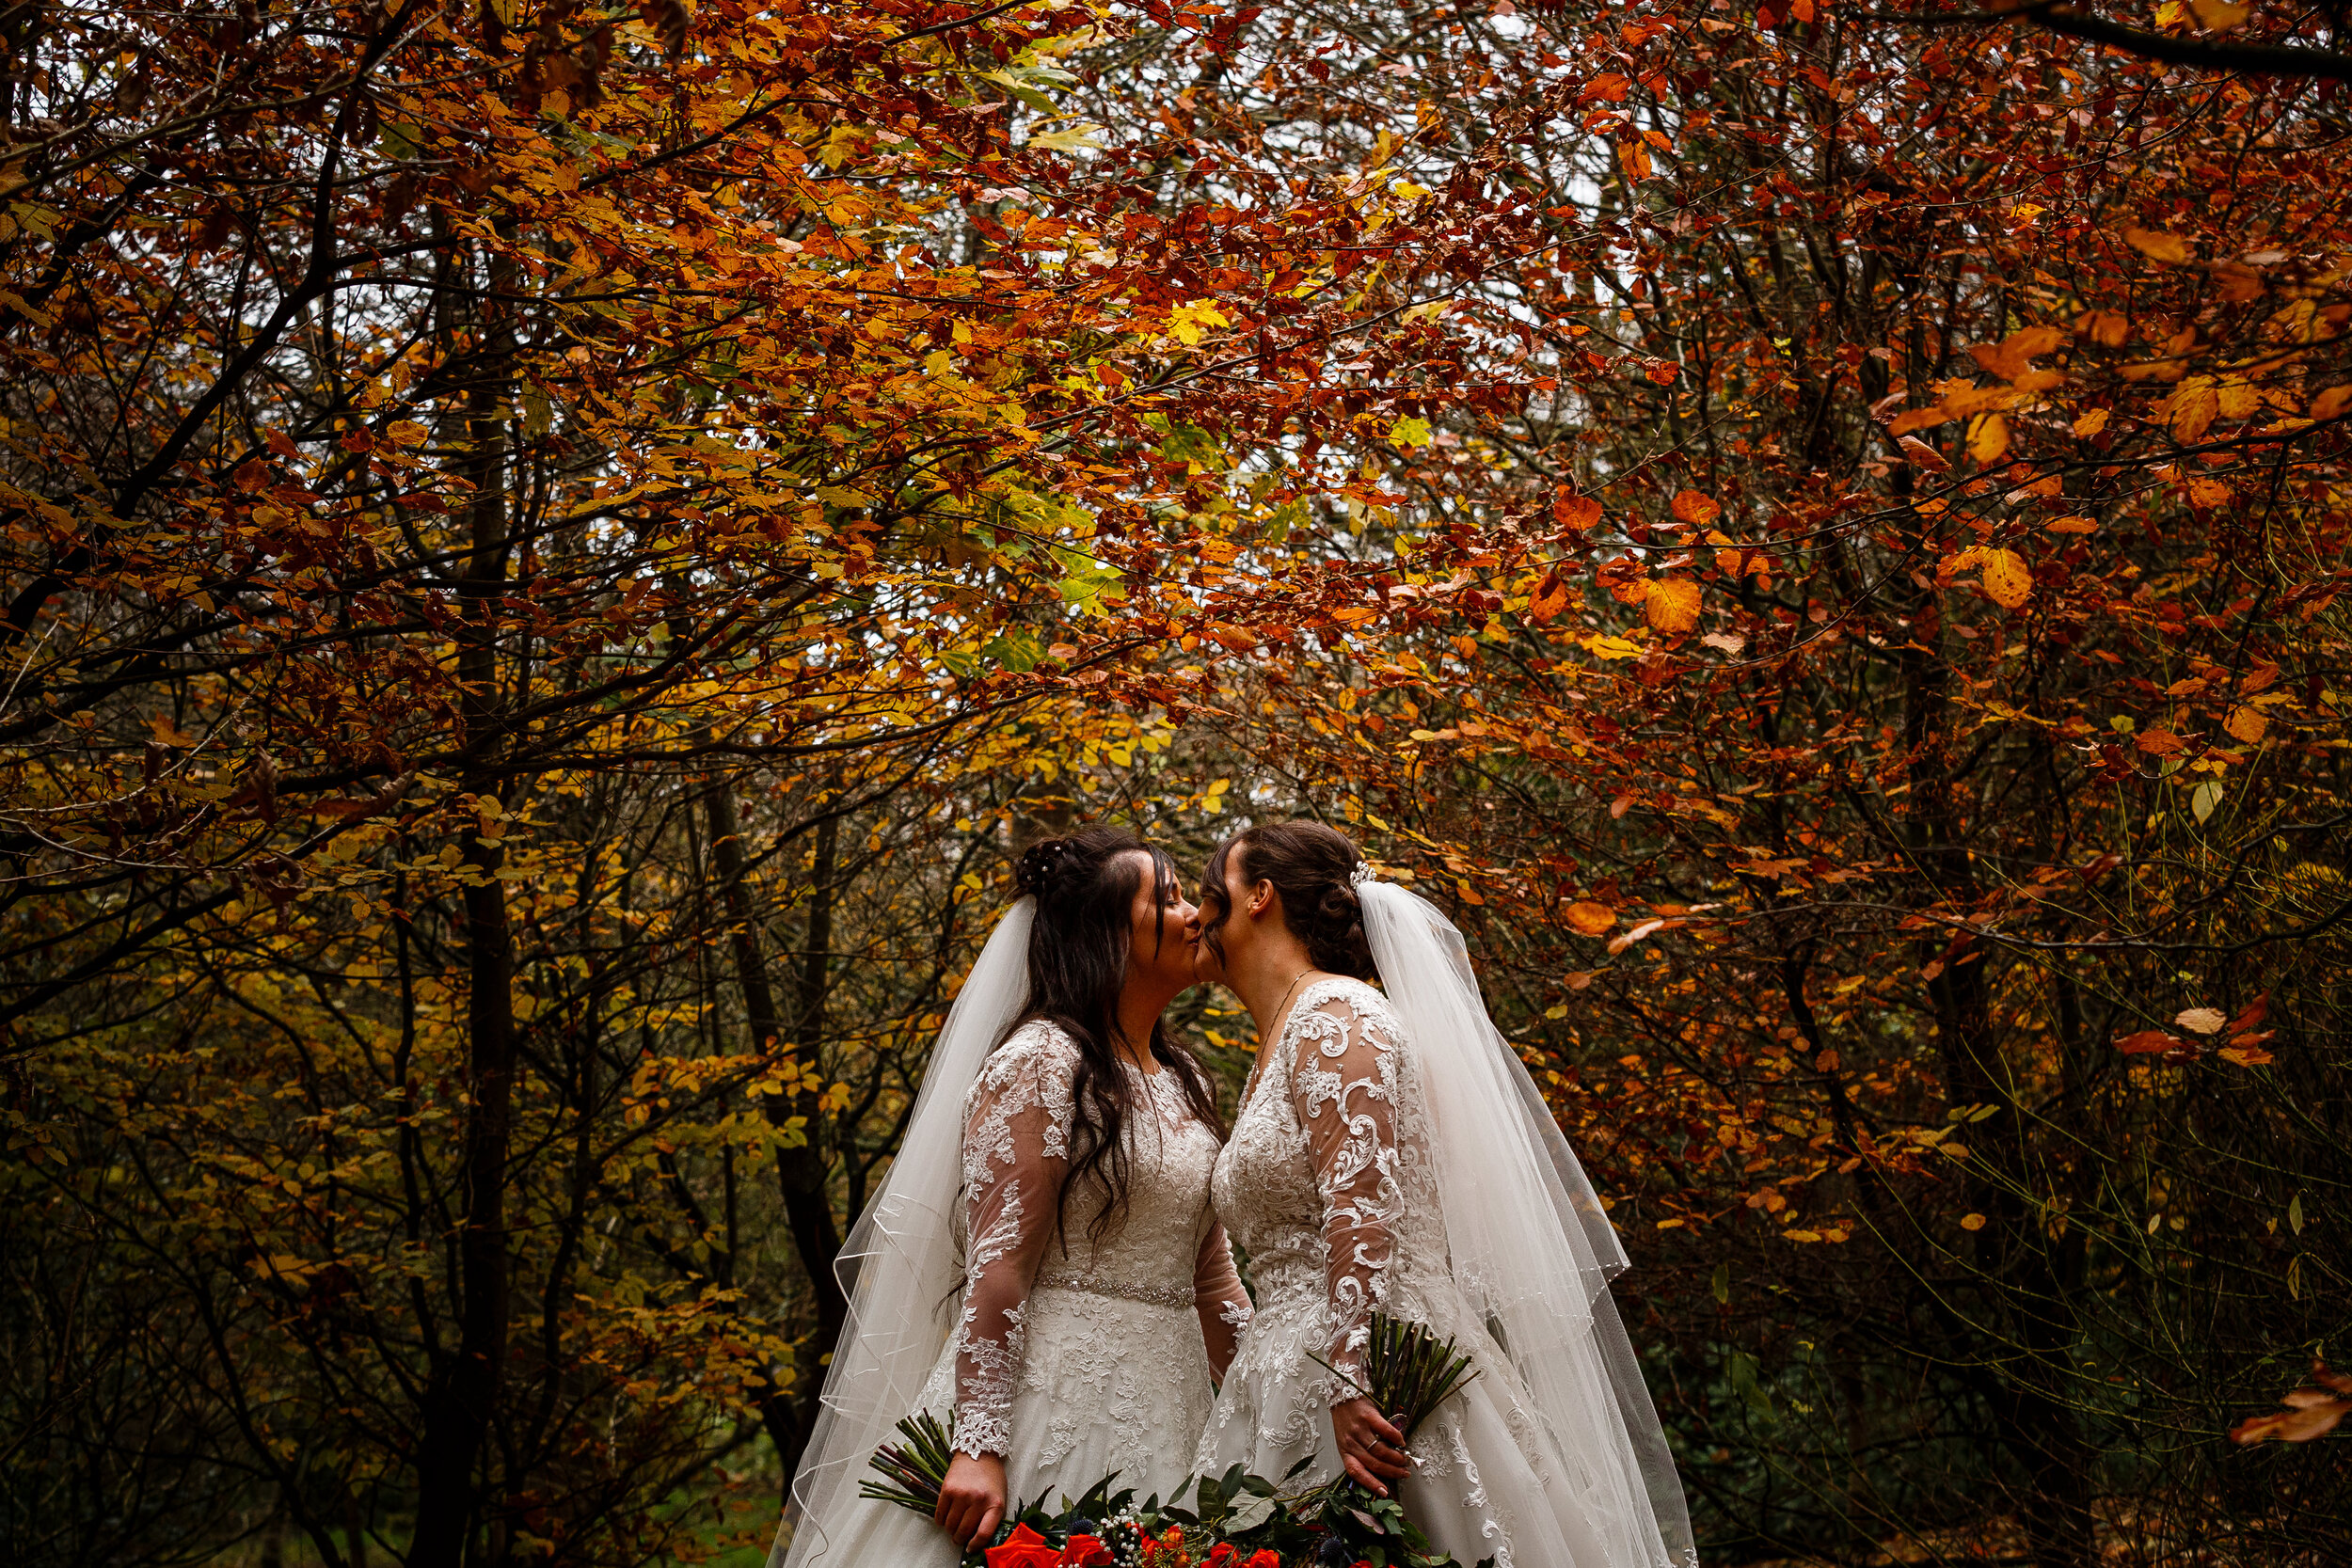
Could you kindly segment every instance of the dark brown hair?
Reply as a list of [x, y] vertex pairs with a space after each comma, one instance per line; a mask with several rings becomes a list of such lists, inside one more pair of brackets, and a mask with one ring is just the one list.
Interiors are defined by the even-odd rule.
[[[1097, 1176], [1110, 1199], [1088, 1231], [1095, 1239], [1127, 1208], [1130, 1177], [1120, 1132], [1136, 1108], [1136, 1087], [1123, 1068], [1116, 1021], [1130, 953], [1133, 903], [1143, 876], [1130, 857], [1138, 850], [1149, 857], [1162, 917], [1158, 937], [1167, 941], [1164, 909], [1179, 884], [1172, 858], [1122, 828], [1090, 827], [1032, 845], [1018, 858], [1015, 885], [1038, 902], [1027, 954], [1029, 1001], [1016, 1025], [1043, 1019], [1063, 1028], [1078, 1045], [1070, 1162], [1057, 1196], [1057, 1211], [1066, 1211], [1069, 1194], [1080, 1180]], [[1222, 1138], [1223, 1124], [1203, 1066], [1155, 1021], [1148, 1045], [1163, 1070], [1172, 1071], [1191, 1111]]]
[[1377, 973], [1365, 934], [1360, 902], [1352, 879], [1361, 860], [1351, 839], [1313, 820], [1253, 825], [1221, 843], [1209, 863], [1202, 886], [1203, 939], [1222, 959], [1224, 951], [1217, 932], [1232, 911], [1226, 886], [1228, 865], [1237, 863], [1245, 882], [1270, 881], [1281, 898], [1286, 927], [1305, 943], [1310, 959], [1320, 970], [1361, 979], [1373, 979]]

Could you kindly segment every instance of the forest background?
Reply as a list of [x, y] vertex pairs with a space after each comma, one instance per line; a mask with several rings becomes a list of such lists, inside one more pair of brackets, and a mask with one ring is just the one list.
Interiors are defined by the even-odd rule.
[[[1619, 1288], [1713, 1560], [2315, 1563], [2352, 1554], [2344, 1444], [2321, 1435], [2346, 1402], [2293, 1389], [2346, 1333], [2347, 558], [2352, 104], [2337, 12], [2212, 1], [1982, 13], [1794, 0], [939, 3], [12, 0], [0, 38], [0, 1555], [26, 1568], [270, 1561], [630, 1565], [765, 1541], [842, 1312], [830, 1263], [899, 1132], [931, 1036], [1029, 834], [1085, 818], [1134, 823], [1193, 865], [1245, 819], [1313, 813], [1447, 908], [1470, 934], [1497, 1019], [1550, 1096], [1637, 1261]], [[1182, 1021], [1231, 1087], [1253, 1042], [1229, 997], [1195, 993]]]

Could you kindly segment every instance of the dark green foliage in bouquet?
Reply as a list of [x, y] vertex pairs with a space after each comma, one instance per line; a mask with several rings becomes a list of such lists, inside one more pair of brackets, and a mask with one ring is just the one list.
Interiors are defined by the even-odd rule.
[[861, 1497], [901, 1506], [928, 1516], [935, 1515], [951, 1457], [950, 1437], [946, 1425], [929, 1413], [919, 1413], [896, 1423], [906, 1442], [880, 1446], [867, 1463], [887, 1479], [882, 1481], [866, 1481], [861, 1483]]
[[[1293, 1491], [1311, 1456], [1275, 1481], [1246, 1473], [1238, 1464], [1222, 1475], [1181, 1483], [1165, 1504], [1156, 1495], [1136, 1504], [1133, 1489], [1113, 1490], [1118, 1476], [1105, 1476], [1074, 1502], [1065, 1495], [1051, 1508], [1042, 1497], [1010, 1510], [989, 1545], [999, 1544], [1024, 1525], [1057, 1547], [1075, 1535], [1096, 1536], [1121, 1564], [1136, 1560], [1142, 1540], [1162, 1541], [1169, 1528], [1182, 1530], [1185, 1554], [1201, 1560], [1219, 1544], [1230, 1544], [1243, 1559], [1261, 1550], [1275, 1551], [1284, 1568], [1348, 1568], [1366, 1561], [1374, 1568], [1463, 1568], [1457, 1560], [1434, 1549], [1393, 1495], [1382, 1498], [1345, 1477]], [[1388, 1413], [1407, 1440], [1442, 1402], [1480, 1374], [1452, 1338], [1440, 1342], [1425, 1325], [1373, 1314], [1359, 1381], [1325, 1365]], [[868, 1462], [884, 1479], [862, 1483], [862, 1496], [933, 1516], [951, 1457], [949, 1427], [925, 1413], [898, 1423], [904, 1442], [882, 1445]], [[984, 1546], [964, 1554], [963, 1568], [984, 1568]]]
[[[1452, 1337], [1440, 1342], [1426, 1325], [1375, 1312], [1371, 1317], [1359, 1380], [1316, 1356], [1315, 1360], [1372, 1402], [1390, 1418], [1407, 1443], [1438, 1406], [1481, 1374]], [[1383, 1497], [1343, 1474], [1290, 1501], [1290, 1514], [1327, 1543], [1317, 1548], [1327, 1560], [1347, 1564], [1367, 1560], [1375, 1568], [1436, 1568], [1456, 1560], [1435, 1550], [1393, 1493]]]

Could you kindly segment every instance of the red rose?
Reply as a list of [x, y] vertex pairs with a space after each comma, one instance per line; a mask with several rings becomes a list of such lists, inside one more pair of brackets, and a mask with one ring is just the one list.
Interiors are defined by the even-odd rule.
[[1236, 1549], [1229, 1543], [1217, 1543], [1206, 1560], [1205, 1568], [1228, 1568], [1238, 1559]]
[[1248, 1559], [1243, 1568], [1280, 1568], [1279, 1555], [1270, 1549], [1261, 1549]]
[[983, 1554], [987, 1568], [1060, 1568], [1062, 1559], [1060, 1551], [1026, 1524], [1020, 1524], [1003, 1544], [987, 1549]]
[[1069, 1538], [1058, 1562], [1058, 1568], [1110, 1568], [1116, 1561], [1104, 1541], [1090, 1534], [1077, 1533]]

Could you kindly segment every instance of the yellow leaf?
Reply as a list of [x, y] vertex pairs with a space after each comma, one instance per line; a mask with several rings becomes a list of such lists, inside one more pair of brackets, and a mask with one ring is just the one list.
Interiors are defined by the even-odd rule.
[[1580, 900], [1570, 904], [1565, 911], [1565, 917], [1571, 927], [1582, 936], [1595, 937], [1602, 935], [1617, 924], [1618, 915], [1606, 906], [1593, 901]]
[[2161, 407], [2175, 440], [2184, 444], [2191, 444], [2201, 439], [2211, 426], [2219, 410], [2218, 395], [2210, 377], [2193, 376], [2183, 382], [2165, 401]]
[[2043, 525], [2046, 531], [2066, 534], [2087, 534], [2096, 531], [2098, 526], [2094, 519], [2079, 515], [2069, 515], [2055, 519]]
[[1972, 1212], [1963, 1217], [1960, 1223], [1963, 1228], [1972, 1232], [1983, 1228], [1988, 1222], [1984, 1214]]
[[2189, 8], [2204, 29], [2214, 32], [2227, 31], [2243, 24], [2250, 13], [2251, 6], [2228, 3], [2224, 0], [2189, 0]]
[[2088, 438], [2096, 436], [2106, 428], [2110, 417], [2110, 409], [2099, 408], [2085, 413], [2072, 422], [2072, 433], [2079, 438]]
[[2186, 243], [2180, 237], [2167, 231], [2127, 227], [2123, 231], [2123, 238], [2132, 245], [2153, 260], [2169, 264], [2184, 264], [2190, 261], [2192, 254]]
[[2005, 609], [2013, 610], [2024, 605], [2032, 594], [2032, 574], [2027, 564], [2016, 552], [2004, 548], [1987, 550], [1981, 579], [1986, 595]]
[[2265, 731], [2267, 722], [2266, 717], [2257, 708], [2249, 705], [2238, 707], [2230, 714], [2224, 724], [2227, 733], [2241, 743], [2251, 744], [2260, 740]]
[[1622, 638], [1594, 634], [1581, 639], [1580, 645], [1598, 658], [1610, 660], [1640, 657], [1644, 650], [1641, 645]]
[[183, 749], [192, 748], [199, 744], [198, 737], [181, 731], [168, 716], [157, 716], [149, 721], [151, 731], [156, 743], [168, 748]]
[[1692, 630], [1696, 624], [1701, 601], [1701, 592], [1697, 582], [1685, 578], [1661, 578], [1651, 582], [1643, 602], [1645, 617], [1654, 628], [1666, 635], [1678, 635]]
[[1979, 465], [1988, 466], [1996, 462], [2009, 451], [2010, 432], [2006, 419], [2001, 415], [1988, 413], [1978, 417], [1969, 426], [1968, 448], [1970, 456]]
[[2326, 388], [2313, 399], [2311, 407], [2311, 417], [2314, 420], [2328, 420], [2342, 416], [2352, 404], [2352, 383]]

